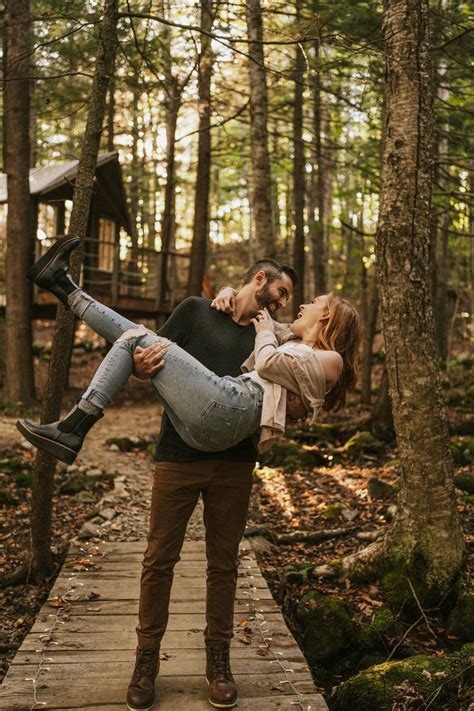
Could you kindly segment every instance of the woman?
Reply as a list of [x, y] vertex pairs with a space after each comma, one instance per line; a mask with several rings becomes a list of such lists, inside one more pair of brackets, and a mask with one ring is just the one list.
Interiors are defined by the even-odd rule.
[[21, 419], [16, 426], [31, 443], [67, 463], [73, 463], [88, 431], [103, 414], [103, 410], [125, 385], [133, 370], [133, 353], [136, 346], [145, 347], [160, 341], [164, 364], [152, 380], [167, 413], [182, 439], [195, 448], [204, 451], [223, 451], [260, 430], [259, 449], [264, 452], [285, 427], [287, 401], [299, 397], [306, 413], [311, 412], [313, 422], [322, 408], [335, 409], [345, 403], [347, 391], [355, 385], [360, 337], [359, 314], [350, 303], [333, 294], [320, 296], [311, 303], [301, 306], [297, 319], [288, 326], [274, 323], [265, 309], [252, 320], [256, 331], [255, 350], [242, 367], [244, 374], [238, 378], [217, 376], [174, 343], [130, 321], [93, 299], [74, 283], [68, 271], [69, 254], [80, 244], [76, 237], [68, 236], [59, 240], [29, 271], [28, 277], [41, 287], [51, 291], [101, 336], [114, 343], [77, 406], [61, 421], [43, 426]]

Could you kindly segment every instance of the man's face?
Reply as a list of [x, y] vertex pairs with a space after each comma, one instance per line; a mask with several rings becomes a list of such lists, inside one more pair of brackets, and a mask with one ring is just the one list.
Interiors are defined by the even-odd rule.
[[288, 274], [282, 273], [281, 277], [277, 278], [270, 282], [267, 281], [255, 291], [255, 300], [259, 309], [267, 308], [271, 316], [274, 316], [279, 308], [284, 308], [293, 291], [293, 284]]

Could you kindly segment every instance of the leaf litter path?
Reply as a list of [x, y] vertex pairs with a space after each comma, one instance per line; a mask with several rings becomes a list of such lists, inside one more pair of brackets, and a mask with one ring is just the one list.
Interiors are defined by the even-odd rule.
[[[129, 530], [122, 535], [117, 527], [104, 529], [102, 539], [74, 542], [48, 599], [15, 657], [0, 689], [0, 711], [35, 711], [42, 708], [60, 711], [113, 711], [125, 707], [126, 689], [133, 670], [140, 573], [145, 540], [129, 540]], [[242, 543], [235, 617], [235, 635], [232, 645], [232, 665], [239, 691], [238, 709], [265, 711], [281, 710], [322, 711], [328, 709], [324, 700], [316, 691], [306, 662], [272, 597], [249, 542]], [[158, 700], [155, 708], [161, 711], [208, 710], [203, 633], [205, 622], [205, 548], [202, 523], [202, 509], [198, 507], [190, 523], [189, 533], [176, 569], [171, 597], [169, 625], [161, 646], [161, 667], [156, 686]], [[152, 477], [145, 472], [146, 466], [136, 467], [136, 456], [111, 453], [116, 469], [126, 477], [120, 487], [129, 487], [132, 500], [139, 490], [148, 505]], [[89, 460], [106, 431], [96, 429], [96, 441], [82, 456], [82, 462]], [[126, 518], [126, 510], [120, 511], [116, 521]], [[126, 476], [132, 465], [133, 477]]]

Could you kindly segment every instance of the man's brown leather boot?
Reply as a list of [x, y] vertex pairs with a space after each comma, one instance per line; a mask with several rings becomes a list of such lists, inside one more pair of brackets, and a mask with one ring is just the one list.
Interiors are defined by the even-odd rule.
[[238, 694], [234, 681], [230, 667], [229, 653], [230, 649], [228, 642], [211, 643], [206, 643], [206, 655], [207, 659], [206, 670], [206, 675], [209, 686], [209, 701], [214, 708], [229, 708], [233, 707], [237, 704]]
[[155, 699], [154, 684], [159, 668], [159, 648], [155, 649], [141, 649], [137, 647], [135, 668], [128, 688], [127, 697], [127, 704], [130, 711], [150, 711], [154, 705]]

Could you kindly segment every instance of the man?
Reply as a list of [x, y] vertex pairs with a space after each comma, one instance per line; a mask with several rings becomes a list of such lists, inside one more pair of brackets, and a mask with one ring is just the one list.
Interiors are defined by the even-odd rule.
[[[234, 604], [236, 591], [239, 544], [245, 528], [256, 450], [250, 438], [225, 451], [207, 453], [195, 450], [182, 441], [165, 414], [155, 456], [157, 461], [152, 496], [149, 537], [144, 559], [140, 590], [137, 659], [127, 695], [128, 708], [134, 711], [150, 709], [154, 702], [154, 681], [159, 669], [159, 646], [167, 624], [170, 593], [174, 567], [179, 558], [188, 521], [202, 493], [206, 534], [207, 582], [205, 643], [206, 647], [206, 674], [209, 685], [209, 702], [217, 708], [230, 708], [237, 704], [237, 693], [230, 667], [229, 652], [233, 629]], [[255, 333], [251, 320], [261, 308], [267, 308], [272, 315], [287, 304], [296, 281], [296, 274], [292, 268], [264, 258], [256, 262], [245, 274], [243, 286], [232, 298], [233, 313], [212, 309], [209, 300], [190, 296], [178, 306], [159, 333], [177, 343], [218, 375], [239, 376], [241, 364], [253, 350]], [[162, 365], [155, 345], [145, 349], [136, 349], [134, 358], [135, 374], [142, 378], [151, 378]]]

